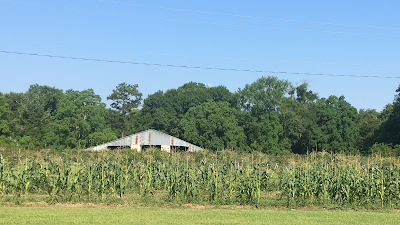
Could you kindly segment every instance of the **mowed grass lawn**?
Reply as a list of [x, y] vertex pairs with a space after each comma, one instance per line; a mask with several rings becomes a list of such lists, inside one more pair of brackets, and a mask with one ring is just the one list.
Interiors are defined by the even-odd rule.
[[231, 209], [205, 209], [183, 208], [166, 208], [144, 207], [23, 207], [0, 207], [0, 224], [241, 224], [291, 224], [368, 224], [400, 224], [400, 212], [359, 211], [313, 210], [285, 210]]

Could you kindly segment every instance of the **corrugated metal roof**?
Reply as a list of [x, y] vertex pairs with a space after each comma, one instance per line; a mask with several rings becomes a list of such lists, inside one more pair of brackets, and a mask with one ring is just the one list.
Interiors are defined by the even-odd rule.
[[187, 142], [180, 139], [153, 129], [150, 129], [134, 134], [112, 141], [105, 143], [101, 145], [95, 146], [86, 150], [100, 150], [105, 149], [109, 147], [118, 147], [136, 145], [143, 145], [154, 146], [158, 145], [175, 146], [182, 146], [187, 147], [189, 152], [201, 150], [203, 149], [199, 147]]

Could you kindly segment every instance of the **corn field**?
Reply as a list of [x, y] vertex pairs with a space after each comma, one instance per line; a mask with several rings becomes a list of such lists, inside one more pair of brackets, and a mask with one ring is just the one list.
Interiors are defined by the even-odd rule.
[[337, 160], [301, 160], [287, 165], [269, 164], [260, 160], [253, 160], [253, 156], [245, 158], [235, 155], [231, 157], [212, 157], [212, 153], [197, 156], [184, 153], [168, 153], [146, 154], [133, 153], [129, 155], [111, 155], [92, 157], [41, 156], [7, 159], [0, 155], [0, 202], [6, 199], [18, 199], [22, 202], [31, 196], [44, 196], [49, 202], [99, 202], [111, 199], [125, 200], [130, 196], [136, 196], [140, 199], [158, 198], [165, 202], [208, 204], [238, 204], [259, 206], [268, 205], [300, 206], [353, 205], [364, 207], [373, 206], [398, 208], [400, 197], [400, 169], [397, 162], [375, 164], [371, 162], [364, 164], [357, 162], [338, 163]]

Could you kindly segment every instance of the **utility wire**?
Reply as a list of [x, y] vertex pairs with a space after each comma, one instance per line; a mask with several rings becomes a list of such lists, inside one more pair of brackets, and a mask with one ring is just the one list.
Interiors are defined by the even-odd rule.
[[129, 54], [135, 54], [150, 55], [157, 56], [174, 57], [187, 58], [208, 59], [219, 60], [240, 61], [263, 62], [277, 63], [300, 64], [307, 64], [322, 65], [345, 66], [351, 66], [374, 67], [400, 67], [400, 66], [396, 65], [383, 65], [361, 64], [353, 64], [333, 63], [329, 63], [307, 62], [288, 61], [266, 60], [249, 59], [231, 58], [211, 57], [193, 56], [181, 55], [169, 54], [147, 53], [140, 52], [120, 51], [109, 50], [95, 49], [86, 48], [70, 47], [50, 45], [31, 44], [25, 43], [8, 42], [4, 41], [0, 41], [0, 43], [14, 44], [21, 45], [36, 46], [43, 47], [58, 48], [65, 49], [80, 50], [100, 52], [120, 53]]
[[303, 75], [324, 76], [348, 77], [367, 78], [377, 78], [396, 79], [400, 79], [400, 77], [380, 76], [356, 75], [335, 74], [317, 73], [294, 72], [278, 71], [255, 70], [245, 69], [220, 68], [216, 67], [205, 67], [195, 66], [177, 65], [169, 64], [147, 63], [142, 62], [122, 61], [112, 60], [100, 59], [86, 58], [76, 57], [62, 56], [42, 54], [17, 52], [0, 50], [0, 53], [14, 54], [23, 55], [35, 56], [55, 58], [69, 59], [80, 60], [90, 61], [103, 62], [115, 63], [130, 64], [138, 65], [155, 66], [165, 67], [186, 68], [193, 69], [216, 70], [225, 71], [248, 72], [262, 73], [283, 74]]
[[266, 27], [256, 26], [240, 25], [232, 24], [212, 23], [208, 22], [194, 21], [175, 19], [163, 18], [155, 17], [143, 16], [128, 14], [115, 13], [100, 11], [90, 10], [75, 8], [57, 6], [49, 5], [34, 3], [25, 2], [9, 0], [1, 0], [5, 1], [18, 3], [32, 5], [48, 7], [55, 8], [71, 10], [104, 14], [122, 16], [139, 18], [159, 20], [176, 22], [191, 23], [195, 24], [212, 25], [218, 26], [235, 27], [245, 28], [260, 29], [275, 30], [286, 31], [305, 32], [318, 33], [341, 34], [361, 35], [376, 36], [390, 36], [399, 37], [400, 35], [387, 34], [377, 33], [368, 33], [346, 32], [324, 31], [312, 30], [294, 29], [286, 28]]
[[366, 28], [387, 29], [400, 30], [400, 28], [392, 27], [371, 26], [359, 25], [344, 24], [334, 23], [316, 22], [312, 21], [290, 20], [288, 19], [270, 18], [244, 15], [228, 14], [211, 12], [201, 11], [182, 9], [163, 7], [144, 5], [129, 3], [120, 2], [104, 0], [93, 0], [95, 1], [111, 3], [118, 4], [128, 5], [140, 7], [143, 7], [159, 9], [177, 11], [194, 13], [205, 14], [223, 16], [233, 17], [246, 18], [256, 19], [269, 20], [300, 23], [316, 24], [325, 25], [340, 26], [355, 27]]

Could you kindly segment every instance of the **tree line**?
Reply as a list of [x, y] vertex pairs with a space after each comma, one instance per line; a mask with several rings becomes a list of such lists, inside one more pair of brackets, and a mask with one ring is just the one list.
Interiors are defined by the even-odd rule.
[[322, 151], [365, 154], [378, 153], [395, 156], [400, 155], [400, 85], [396, 92], [394, 101], [386, 105], [381, 112], [371, 109], [362, 109], [358, 110], [345, 100], [344, 96], [332, 96], [322, 98], [308, 88], [308, 83], [303, 83], [297, 86], [286, 80], [281, 80], [276, 77], [270, 76], [260, 78], [233, 93], [223, 86], [209, 87], [201, 83], [189, 82], [178, 88], [165, 91], [158, 91], [144, 99], [137, 84], [120, 83], [107, 98], [113, 102], [108, 109], [100, 97], [91, 89], [80, 91], [59, 89], [43, 85], [34, 84], [24, 93], [0, 93], [0, 145], [4, 147], [15, 147], [29, 149], [40, 149], [45, 148], [62, 150], [69, 148], [78, 148], [83, 149], [148, 129], [155, 129], [185, 140], [194, 144], [210, 150], [227, 149], [250, 152], [258, 151], [270, 154], [291, 153], [303, 154], [309, 151]]

